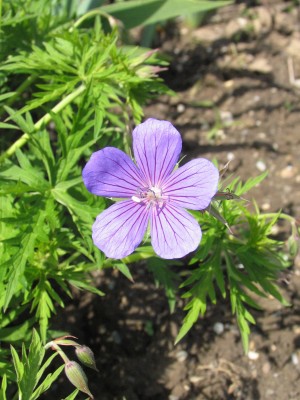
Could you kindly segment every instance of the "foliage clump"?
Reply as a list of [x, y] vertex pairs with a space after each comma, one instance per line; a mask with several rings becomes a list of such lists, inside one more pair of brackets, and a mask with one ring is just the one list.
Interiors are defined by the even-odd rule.
[[[139, 24], [125, 12], [129, 9], [136, 13], [150, 4], [156, 6], [157, 0], [144, 0], [143, 5], [130, 1], [84, 12], [82, 16], [77, 16], [74, 2], [59, 2], [55, 0], [14, 0], [3, 4], [0, 29], [0, 102], [1, 128], [5, 134], [1, 135], [0, 176], [0, 339], [3, 344], [0, 350], [0, 372], [3, 377], [0, 397], [4, 399], [18, 390], [19, 398], [36, 399], [58, 378], [63, 366], [43, 378], [45, 371], [57, 353], [45, 361], [46, 341], [52, 343], [51, 318], [64, 304], [74, 287], [102, 296], [102, 292], [93, 285], [92, 272], [98, 269], [113, 267], [132, 280], [129, 264], [143, 260], [157, 282], [165, 288], [171, 312], [175, 307], [177, 293], [182, 293], [187, 300], [186, 308], [187, 314], [176, 341], [180, 340], [206, 311], [208, 302], [215, 304], [218, 298], [229, 298], [240, 329], [244, 348], [248, 350], [249, 325], [255, 323], [251, 309], [260, 308], [251, 295], [264, 297], [271, 296], [287, 305], [276, 284], [278, 273], [291, 265], [290, 259], [296, 254], [299, 241], [299, 228], [293, 218], [281, 213], [261, 214], [257, 207], [252, 213], [242, 196], [266, 177], [263, 175], [243, 183], [237, 178], [228, 183], [220, 183], [219, 191], [205, 212], [193, 211], [193, 215], [201, 225], [203, 233], [201, 247], [190, 257], [177, 261], [165, 260], [156, 256], [147, 237], [135, 253], [121, 260], [108, 259], [92, 242], [91, 227], [97, 215], [108, 207], [108, 200], [89, 194], [82, 182], [82, 169], [92, 152], [106, 146], [113, 146], [130, 153], [132, 127], [142, 121], [144, 104], [159, 94], [171, 93], [156, 74], [167, 66], [157, 52], [123, 43], [123, 25], [111, 15], [124, 15], [124, 24], [131, 27]], [[272, 237], [273, 227], [280, 217], [291, 223], [292, 233], [289, 239], [289, 256], [284, 244]], [[195, 2], [176, 2], [165, 0], [164, 9], [169, 18], [179, 14], [187, 4], [201, 12], [201, 7]], [[227, 1], [199, 2], [205, 11], [227, 4]], [[156, 23], [164, 18], [155, 8], [147, 23]], [[80, 357], [93, 364], [89, 350], [81, 346], [85, 353]], [[71, 370], [81, 371], [76, 362], [71, 362]], [[21, 358], [16, 348], [24, 341]], [[177, 270], [184, 267], [185, 279]], [[67, 398], [76, 398], [77, 390]], [[10, 361], [12, 355], [16, 376]], [[83, 391], [90, 395], [87, 384]], [[25, 346], [31, 342], [28, 352]], [[14, 346], [10, 351], [8, 343]]]

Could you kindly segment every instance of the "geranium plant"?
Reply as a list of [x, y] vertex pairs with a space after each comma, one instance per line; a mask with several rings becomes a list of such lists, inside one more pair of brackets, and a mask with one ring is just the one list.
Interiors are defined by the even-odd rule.
[[[2, 379], [0, 399], [36, 399], [49, 388], [63, 370], [63, 366], [48, 374], [47, 369], [58, 353], [63, 359], [67, 376], [76, 387], [91, 397], [85, 377], [77, 363], [65, 357], [60, 347], [67, 344], [51, 331], [53, 314], [61, 312], [73, 288], [91, 292], [96, 296], [104, 295], [94, 283], [92, 271], [113, 267], [132, 280], [131, 269], [141, 264], [152, 272], [155, 280], [165, 287], [170, 309], [174, 311], [178, 295], [186, 298], [186, 316], [176, 341], [181, 339], [206, 311], [207, 305], [228, 296], [239, 326], [245, 351], [248, 350], [249, 324], [255, 322], [250, 310], [257, 305], [250, 295], [272, 296], [285, 303], [276, 283], [278, 273], [289, 266], [297, 250], [299, 229], [294, 218], [280, 212], [264, 214], [256, 207], [251, 211], [245, 194], [264, 179], [266, 174], [243, 182], [237, 177], [225, 180], [212, 161], [200, 158], [178, 165], [182, 140], [180, 134], [170, 122], [153, 119], [143, 120], [143, 108], [146, 102], [161, 94], [172, 94], [157, 74], [168, 65], [157, 51], [124, 43], [124, 26], [130, 28], [144, 23], [152, 24], [177, 15], [188, 9], [192, 12], [208, 11], [229, 3], [225, 1], [183, 1], [163, 0], [163, 7], [158, 11], [156, 6], [160, 0], [128, 1], [91, 9], [93, 2], [83, 2], [80, 8], [75, 1], [59, 2], [52, 0], [14, 0], [0, 4], [0, 88], [1, 142], [0, 169], [0, 342], [0, 372]], [[291, 224], [291, 234], [287, 246], [272, 236], [272, 228], [280, 217]], [[78, 358], [93, 365], [91, 351], [76, 343], [66, 343], [77, 348]], [[149, 4], [155, 6], [146, 21], [138, 18]], [[175, 264], [185, 270], [185, 280], [174, 268]], [[52, 348], [56, 354], [45, 359], [45, 351]], [[134, 159], [130, 157], [132, 135]], [[78, 393], [77, 389], [67, 399], [74, 399]]]

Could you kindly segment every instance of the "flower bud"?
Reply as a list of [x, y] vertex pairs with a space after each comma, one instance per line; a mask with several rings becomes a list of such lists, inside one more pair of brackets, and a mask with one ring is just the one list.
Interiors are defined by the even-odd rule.
[[76, 362], [74, 361], [70, 361], [65, 364], [65, 372], [67, 377], [72, 384], [79, 390], [89, 395], [91, 399], [95, 399], [89, 390], [88, 385], [88, 381], [86, 376], [80, 365]]
[[151, 56], [158, 52], [159, 49], [152, 49], [138, 56], [132, 60], [131, 65], [133, 67], [135, 67], [143, 64], [147, 59], [151, 58]]
[[76, 354], [80, 362], [87, 367], [94, 369], [95, 371], [99, 371], [98, 370], [96, 366], [94, 355], [91, 349], [88, 347], [84, 345], [79, 345], [81, 346], [76, 346], [75, 351]]
[[140, 78], [144, 78], [157, 77], [159, 72], [167, 70], [169, 68], [152, 65], [142, 65], [136, 69], [136, 73]]

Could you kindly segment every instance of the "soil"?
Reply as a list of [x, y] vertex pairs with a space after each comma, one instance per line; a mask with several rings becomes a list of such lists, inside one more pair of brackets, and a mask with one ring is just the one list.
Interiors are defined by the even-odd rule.
[[[270, 212], [280, 210], [292, 215], [300, 217], [300, 29], [299, 8], [292, 2], [269, 0], [254, 6], [245, 2], [224, 8], [211, 16], [201, 28], [192, 28], [180, 21], [159, 31], [158, 44], [171, 59], [171, 68], [161, 76], [176, 93], [173, 97], [162, 97], [146, 108], [146, 116], [170, 120], [183, 135], [184, 145], [183, 151], [189, 159], [197, 157], [215, 158], [221, 167], [230, 160], [229, 173], [246, 179], [267, 170], [269, 174], [266, 180], [249, 194], [248, 199], [254, 198], [263, 211]], [[90, 390], [98, 400], [220, 400], [231, 399], [254, 400], [300, 400], [300, 260], [298, 256], [293, 267], [281, 279], [279, 285], [292, 306], [284, 307], [271, 299], [264, 300], [265, 312], [253, 311], [258, 324], [252, 330], [249, 355], [244, 354], [235, 319], [231, 314], [229, 302], [220, 300], [217, 306], [209, 306], [205, 317], [200, 319], [188, 335], [175, 347], [174, 342], [183, 318], [183, 300], [179, 298], [175, 312], [171, 315], [163, 290], [155, 286], [152, 276], [141, 262], [131, 268], [134, 284], [115, 271], [101, 271], [95, 278], [99, 288], [107, 294], [104, 298], [74, 292], [74, 299], [55, 323], [55, 329], [66, 329], [94, 351], [99, 372], [88, 372]], [[70, 385], [59, 383], [56, 399], [70, 393]], [[287, 227], [281, 224], [277, 230], [284, 238], [287, 234]], [[292, 65], [296, 76], [290, 76]]]

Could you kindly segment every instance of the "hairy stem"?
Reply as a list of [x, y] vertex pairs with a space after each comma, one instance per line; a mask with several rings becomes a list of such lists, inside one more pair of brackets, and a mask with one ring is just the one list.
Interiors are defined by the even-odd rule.
[[[153, 251], [151, 252], [136, 252], [122, 259], [122, 261], [126, 264], [128, 264], [155, 257], [156, 256], [154, 252]], [[109, 258], [104, 261], [103, 266], [104, 268], [108, 268], [113, 266], [114, 265], [111, 258], [110, 260]]]
[[[296, 221], [294, 217], [284, 213], [280, 213], [279, 216], [280, 219], [284, 219], [288, 221], [293, 224]], [[264, 219], [262, 218], [270, 218], [270, 219], [274, 218], [277, 214], [278, 213], [264, 213], [259, 215], [258, 214], [258, 218]]]
[[69, 359], [59, 346], [53, 341], [52, 341], [48, 343], [43, 347], [47, 350], [49, 348], [50, 348], [55, 351], [60, 355], [63, 360], [65, 364], [69, 362]]
[[74, 24], [69, 30], [71, 32], [76, 28], [82, 24], [86, 19], [91, 18], [98, 15], [107, 18], [108, 21], [112, 28], [116, 25], [115, 18], [98, 8], [96, 8], [86, 13], [77, 20]]

